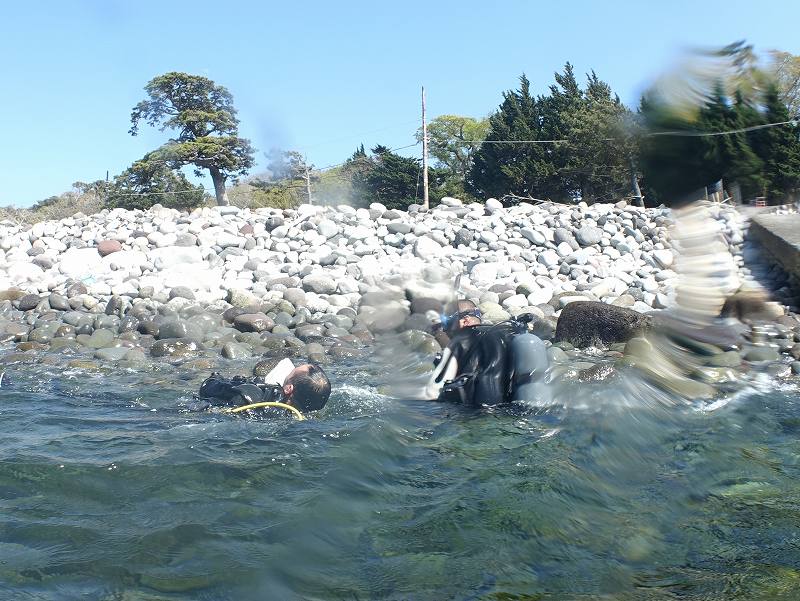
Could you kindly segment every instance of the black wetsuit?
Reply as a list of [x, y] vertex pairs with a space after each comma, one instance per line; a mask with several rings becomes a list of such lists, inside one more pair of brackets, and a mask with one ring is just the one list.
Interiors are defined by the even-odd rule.
[[463, 328], [453, 335], [448, 346], [458, 364], [458, 373], [453, 380], [445, 384], [440, 393], [439, 400], [478, 406], [484, 404], [492, 405], [511, 401], [513, 374], [513, 363], [510, 351], [510, 344], [513, 336], [525, 330], [525, 325], [511, 321], [493, 325], [480, 325]]
[[275, 385], [265, 384], [262, 378], [256, 377], [248, 378], [241, 376], [235, 376], [231, 378], [226, 378], [214, 373], [201, 384], [198, 396], [210, 406], [234, 407], [263, 402], [286, 402], [283, 393], [282, 387]]

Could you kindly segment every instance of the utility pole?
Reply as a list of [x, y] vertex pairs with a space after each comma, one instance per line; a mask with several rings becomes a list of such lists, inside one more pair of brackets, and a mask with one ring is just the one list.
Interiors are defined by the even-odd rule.
[[307, 159], [307, 154], [304, 159], [305, 175], [307, 199], [309, 205], [313, 204], [312, 201], [311, 189], [310, 176]]
[[423, 85], [422, 90], [422, 118], [423, 140], [423, 156], [422, 160], [423, 170], [423, 206], [427, 211], [429, 208], [429, 195], [428, 172], [428, 140], [426, 118], [425, 91]]

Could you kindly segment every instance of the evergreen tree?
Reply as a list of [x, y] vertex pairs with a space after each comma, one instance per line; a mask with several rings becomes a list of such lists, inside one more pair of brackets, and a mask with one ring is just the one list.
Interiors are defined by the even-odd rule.
[[[539, 101], [530, 94], [530, 80], [523, 74], [520, 78], [520, 88], [516, 91], [508, 91], [503, 94], [504, 99], [498, 110], [489, 119], [489, 132], [484, 143], [476, 153], [466, 181], [468, 191], [477, 197], [500, 196], [510, 193], [522, 196], [545, 194], [553, 188], [552, 181], [557, 175], [551, 157], [553, 149], [541, 144], [519, 143], [508, 143], [514, 140], [542, 140], [542, 118]], [[494, 144], [494, 140], [504, 142]]]
[[[769, 199], [779, 202], [785, 201], [790, 192], [800, 187], [800, 144], [798, 127], [791, 125], [783, 125], [756, 130], [750, 133], [751, 144], [754, 151], [763, 161], [762, 177], [763, 189], [761, 193]], [[781, 100], [779, 87], [772, 85], [767, 88], [764, 97], [763, 123], [781, 123], [790, 120], [790, 113], [785, 103]]]
[[[371, 150], [371, 156], [366, 156], [362, 145], [343, 166], [343, 173], [350, 179], [352, 190], [352, 199], [355, 206], [365, 207], [374, 202], [380, 202], [389, 208], [406, 209], [408, 205], [419, 201], [422, 193], [421, 184], [421, 160], [402, 156], [392, 152], [387, 146], [379, 145]], [[430, 191], [433, 198], [440, 196], [438, 191], [444, 179], [443, 173], [435, 169], [429, 169]]]

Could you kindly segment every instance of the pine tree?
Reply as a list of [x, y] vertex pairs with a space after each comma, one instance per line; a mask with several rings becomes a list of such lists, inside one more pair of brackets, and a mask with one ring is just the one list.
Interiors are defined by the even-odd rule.
[[[467, 180], [467, 190], [476, 197], [502, 196], [508, 193], [524, 196], [546, 192], [548, 179], [555, 176], [555, 169], [549, 156], [550, 150], [539, 144], [524, 143], [514, 144], [507, 141], [541, 139], [542, 133], [540, 107], [539, 102], [530, 94], [530, 82], [524, 74], [520, 78], [520, 88], [516, 91], [508, 91], [503, 94], [504, 99], [498, 110], [489, 118], [490, 128], [486, 141], [476, 153]], [[504, 141], [495, 145], [492, 141]]]
[[[763, 194], [771, 201], [783, 202], [792, 191], [800, 187], [800, 142], [798, 138], [799, 131], [796, 125], [783, 125], [760, 129], [750, 133], [751, 146], [763, 162]], [[765, 91], [762, 123], [781, 123], [791, 120], [787, 106], [781, 101], [779, 89], [774, 84]]]

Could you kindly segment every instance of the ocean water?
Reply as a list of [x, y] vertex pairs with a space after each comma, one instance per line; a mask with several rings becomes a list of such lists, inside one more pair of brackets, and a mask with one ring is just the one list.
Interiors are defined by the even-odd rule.
[[26, 600], [98, 599], [103, 600], [379, 599], [572, 600], [795, 600], [800, 598], [800, 394], [792, 384], [763, 383], [711, 404], [671, 403], [625, 376], [564, 387], [551, 404], [476, 411], [436, 403], [388, 398], [380, 392], [380, 367], [366, 363], [333, 367], [334, 393], [326, 409], [305, 423], [286, 418], [262, 420], [190, 411], [192, 396], [203, 375], [164, 364], [146, 372], [86, 371], [41, 364], [9, 364], [0, 391], [0, 598]]

